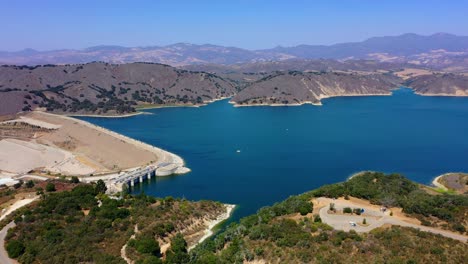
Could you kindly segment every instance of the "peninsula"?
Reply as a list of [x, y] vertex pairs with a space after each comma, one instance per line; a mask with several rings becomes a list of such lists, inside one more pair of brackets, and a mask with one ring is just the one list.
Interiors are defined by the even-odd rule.
[[391, 95], [391, 90], [398, 87], [399, 80], [397, 77], [383, 74], [365, 74], [334, 72], [304, 72], [291, 71], [287, 72], [278, 72], [265, 77], [249, 85], [230, 100], [237, 106], [252, 105], [298, 105], [308, 103], [319, 105], [321, 99], [335, 96], [378, 95]]
[[407, 263], [463, 263], [468, 249], [467, 223], [468, 197], [464, 195], [442, 194], [434, 192], [428, 187], [412, 182], [401, 175], [372, 172], [364, 172], [344, 182], [324, 186], [261, 209], [255, 214], [241, 219], [239, 223], [233, 224], [215, 238], [214, 242], [206, 242], [191, 252], [193, 258], [202, 262], [213, 258], [222, 263], [230, 263], [240, 259], [253, 263], [370, 263], [391, 261]]

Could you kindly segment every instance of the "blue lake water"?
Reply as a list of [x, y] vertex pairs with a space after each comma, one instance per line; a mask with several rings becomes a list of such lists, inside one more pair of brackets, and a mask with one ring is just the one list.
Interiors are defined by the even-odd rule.
[[160, 178], [136, 187], [134, 191], [160, 197], [168, 196], [183, 197], [191, 200], [210, 199], [239, 205], [233, 216], [232, 220], [251, 214], [261, 207], [284, 199], [291, 195], [314, 189], [322, 185], [346, 180], [353, 173], [365, 170], [401, 173], [411, 179], [428, 185], [435, 176], [446, 172], [459, 171], [468, 171], [468, 98], [454, 97], [430, 97], [414, 95], [410, 89], [398, 89], [392, 96], [358, 97], [340, 97], [323, 100], [323, 106], [306, 105], [298, 107], [247, 107], [235, 108], [225, 99], [200, 108], [167, 108], [147, 110], [153, 114], [119, 119], [82, 117], [80, 118], [131, 137], [165, 149], [181, 156], [192, 170], [190, 174]]

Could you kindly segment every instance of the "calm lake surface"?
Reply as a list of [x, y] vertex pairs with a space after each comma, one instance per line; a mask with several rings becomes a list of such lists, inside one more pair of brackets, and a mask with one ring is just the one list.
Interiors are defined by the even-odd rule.
[[136, 187], [133, 193], [140, 193], [143, 189], [146, 194], [159, 197], [169, 196], [184, 197], [191, 200], [210, 199], [239, 205], [231, 220], [235, 220], [255, 212], [259, 208], [323, 185], [346, 180], [351, 174], [364, 170], [402, 173], [411, 179], [428, 185], [435, 176], [446, 172], [463, 171], [468, 172], [468, 98], [454, 97], [430, 97], [414, 95], [410, 89], [398, 89], [392, 96], [340, 97], [323, 100], [323, 106], [306, 105], [298, 107], [247, 107], [235, 108], [225, 99], [200, 108], [167, 108], [147, 110], [153, 115], [142, 115], [126, 118], [100, 118], [80, 117], [84, 120], [170, 151], [183, 157], [192, 172], [184, 175], [160, 178]]

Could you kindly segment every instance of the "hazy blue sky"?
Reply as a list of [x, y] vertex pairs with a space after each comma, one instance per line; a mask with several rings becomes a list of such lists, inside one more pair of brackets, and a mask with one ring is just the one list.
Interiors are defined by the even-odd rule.
[[468, 1], [463, 0], [449, 1], [373, 0], [279, 1], [231, 0], [205, 1], [201, 0], [183, 1], [134, 0], [130, 1], [108, 0], [82, 0], [72, 1], [32, 0], [28, 1], [16, 0], [0, 0], [0, 12], [2, 20], [0, 50], [17, 50], [28, 48], [42, 50], [66, 48], [81, 48], [104, 44], [111, 45], [136, 46], [165, 45], [180, 42], [188, 42], [198, 44], [208, 43], [253, 49], [270, 48], [278, 45], [289, 46], [300, 44], [329, 44], [351, 41], [360, 41], [373, 36], [396, 35], [409, 32], [423, 34], [431, 34], [437, 32], [445, 32], [468, 36]]

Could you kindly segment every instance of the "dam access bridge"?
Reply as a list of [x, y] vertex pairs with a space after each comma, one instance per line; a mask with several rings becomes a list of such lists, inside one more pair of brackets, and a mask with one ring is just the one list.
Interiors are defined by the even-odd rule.
[[138, 169], [123, 173], [114, 178], [108, 179], [106, 183], [109, 193], [113, 193], [118, 192], [123, 190], [125, 186], [130, 188], [134, 187], [136, 183], [142, 183], [146, 180], [151, 180], [152, 177], [159, 176], [166, 176], [174, 174], [178, 174], [178, 170], [180, 169], [180, 165], [173, 163], [161, 163], [157, 165], [149, 165], [145, 167], [138, 168]]
[[153, 175], [155, 175], [156, 170], [157, 166], [148, 166], [145, 168], [140, 168], [136, 170], [125, 173], [121, 175], [116, 178], [111, 180], [113, 182], [116, 184], [127, 184], [131, 186], [129, 187], [132, 187], [138, 182], [142, 183], [145, 179], [150, 180]]

